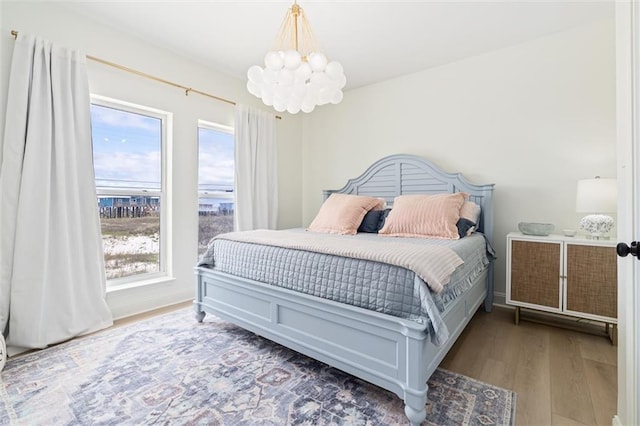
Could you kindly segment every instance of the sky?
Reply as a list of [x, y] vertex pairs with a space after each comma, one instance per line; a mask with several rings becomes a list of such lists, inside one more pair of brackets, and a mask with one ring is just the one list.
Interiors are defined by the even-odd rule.
[[[161, 173], [161, 119], [93, 104], [91, 105], [94, 164], [97, 186], [160, 189]], [[234, 176], [234, 157], [233, 134], [200, 126], [198, 134], [199, 156], [199, 190], [204, 191], [232, 191]]]
[[227, 191], [232, 191], [234, 186], [234, 138], [232, 134], [208, 128], [200, 127], [198, 132], [199, 152], [199, 190], [204, 191], [218, 190]]

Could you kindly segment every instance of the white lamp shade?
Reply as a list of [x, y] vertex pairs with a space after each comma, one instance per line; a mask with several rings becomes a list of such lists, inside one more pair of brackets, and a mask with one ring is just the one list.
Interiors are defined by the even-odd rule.
[[617, 183], [616, 179], [610, 178], [596, 178], [590, 179], [579, 180], [577, 186], [576, 211], [586, 213], [614, 213], [617, 209]]

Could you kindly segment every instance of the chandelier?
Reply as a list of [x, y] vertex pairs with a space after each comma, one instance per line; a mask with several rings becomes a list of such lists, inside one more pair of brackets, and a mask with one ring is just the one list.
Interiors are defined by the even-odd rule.
[[289, 8], [281, 25], [274, 48], [265, 55], [263, 67], [256, 65], [249, 67], [247, 87], [250, 93], [262, 99], [265, 105], [272, 106], [279, 112], [287, 111], [293, 115], [300, 111], [311, 113], [317, 105], [338, 104], [344, 99], [342, 89], [347, 83], [341, 63], [334, 61], [329, 62], [319, 47], [301, 7], [294, 1], [293, 5]]

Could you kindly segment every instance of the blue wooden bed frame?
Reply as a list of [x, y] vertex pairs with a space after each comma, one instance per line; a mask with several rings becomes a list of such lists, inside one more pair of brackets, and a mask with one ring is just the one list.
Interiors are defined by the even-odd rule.
[[[405, 403], [405, 412], [412, 425], [418, 425], [426, 418], [427, 382], [483, 301], [487, 312], [491, 311], [493, 296], [493, 261], [488, 268], [476, 281], [471, 288], [448, 306], [442, 315], [451, 336], [443, 346], [436, 346], [431, 343], [424, 324], [324, 299], [246, 279], [202, 267], [196, 268], [197, 284], [195, 306], [196, 318], [201, 323], [206, 313], [211, 313], [276, 342], [397, 394]], [[467, 192], [470, 199], [482, 207], [479, 229], [493, 243], [493, 184], [477, 185], [470, 183], [459, 173], [446, 173], [427, 160], [416, 156], [399, 154], [386, 157], [374, 163], [360, 176], [351, 180], [341, 189], [324, 191], [325, 198], [334, 192], [384, 197], [390, 205], [396, 195], [420, 193], [425, 194]]]

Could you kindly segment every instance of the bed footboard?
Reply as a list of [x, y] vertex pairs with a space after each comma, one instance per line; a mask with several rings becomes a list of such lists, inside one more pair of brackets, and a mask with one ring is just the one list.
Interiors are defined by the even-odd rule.
[[405, 401], [405, 413], [413, 425], [418, 425], [426, 418], [427, 381], [446, 354], [486, 296], [486, 274], [464, 295], [451, 304], [443, 317], [452, 337], [442, 346], [437, 347], [431, 343], [425, 325], [415, 322], [319, 298], [200, 267], [196, 268], [197, 288], [194, 304], [197, 321], [202, 322], [207, 312], [299, 352], [395, 393]]

